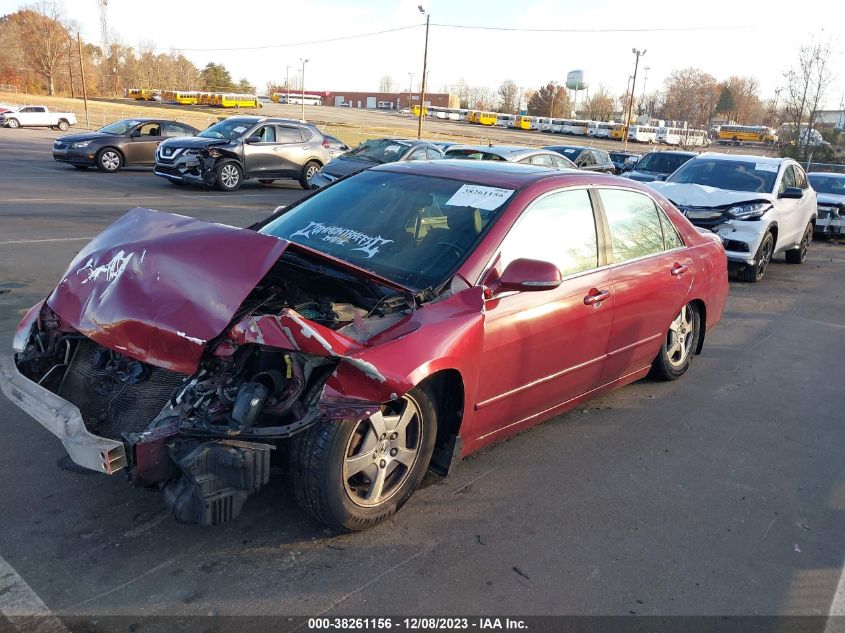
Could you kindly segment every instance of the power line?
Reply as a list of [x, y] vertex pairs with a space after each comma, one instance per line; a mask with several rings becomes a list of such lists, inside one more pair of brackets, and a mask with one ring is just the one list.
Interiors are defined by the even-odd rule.
[[754, 28], [758, 25], [714, 26], [663, 27], [629, 28], [529, 28], [450, 24], [440, 23], [432, 23], [431, 26], [456, 29], [516, 32], [551, 33], [627, 33], [632, 32], [636, 33], [649, 32], [675, 32], [746, 29]]

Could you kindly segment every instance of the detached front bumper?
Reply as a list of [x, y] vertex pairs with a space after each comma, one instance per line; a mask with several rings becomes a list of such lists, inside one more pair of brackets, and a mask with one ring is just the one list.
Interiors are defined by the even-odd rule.
[[15, 404], [60, 439], [72, 461], [81, 466], [97, 471], [112, 474], [126, 467], [127, 463], [124, 445], [120, 442], [100, 437], [90, 433], [85, 426], [79, 409], [71, 403], [32, 381], [19, 372], [11, 355], [3, 353], [0, 357], [0, 390]]

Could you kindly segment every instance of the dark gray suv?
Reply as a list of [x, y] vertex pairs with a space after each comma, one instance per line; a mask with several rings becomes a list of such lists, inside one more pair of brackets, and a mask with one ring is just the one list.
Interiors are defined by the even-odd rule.
[[175, 138], [162, 142], [155, 154], [155, 174], [178, 184], [195, 184], [227, 191], [236, 191], [244, 180], [255, 179], [267, 184], [281, 178], [298, 180], [302, 188], [309, 189], [312, 177], [331, 159], [329, 142], [314, 125], [290, 119], [250, 116], [234, 116], [217, 123], [191, 138]]

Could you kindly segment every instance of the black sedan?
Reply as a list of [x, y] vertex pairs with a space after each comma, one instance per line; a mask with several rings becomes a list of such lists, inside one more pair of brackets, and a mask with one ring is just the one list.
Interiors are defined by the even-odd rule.
[[609, 155], [606, 151], [600, 149], [580, 146], [546, 146], [544, 149], [556, 152], [573, 162], [581, 170], [612, 174], [616, 174], [616, 169]]
[[381, 139], [370, 139], [353, 149], [333, 160], [311, 178], [311, 189], [319, 189], [342, 177], [354, 174], [380, 164], [403, 161], [427, 160], [440, 159], [444, 157], [443, 150], [432, 142], [408, 139], [379, 138]]
[[169, 138], [195, 136], [199, 130], [189, 125], [171, 120], [139, 118], [116, 121], [96, 131], [63, 136], [56, 138], [53, 147], [53, 158], [57, 161], [71, 164], [79, 170], [94, 166], [104, 172], [113, 173], [126, 166], [132, 165], [153, 166], [155, 150], [161, 142]]

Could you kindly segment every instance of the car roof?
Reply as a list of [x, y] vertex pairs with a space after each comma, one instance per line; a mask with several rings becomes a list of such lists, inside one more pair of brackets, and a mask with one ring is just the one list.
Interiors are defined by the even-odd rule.
[[840, 178], [845, 179], [845, 174], [841, 173], [829, 172], [809, 172], [806, 174], [808, 177], [813, 176], [818, 176], [829, 177]]
[[[369, 171], [387, 171], [399, 173], [408, 173], [459, 180], [481, 185], [516, 189], [524, 187], [539, 180], [555, 175], [568, 175], [583, 177], [585, 173], [579, 170], [554, 170], [547, 167], [501, 161], [477, 161], [461, 159], [441, 159], [432, 161], [409, 161], [388, 163], [374, 167]], [[591, 177], [596, 175], [591, 173]]]
[[775, 165], [780, 165], [787, 162], [795, 162], [791, 159], [782, 157], [775, 157], [747, 154], [727, 154], [716, 152], [705, 152], [697, 155], [698, 157], [703, 158], [716, 159], [734, 162], [751, 162]]
[[551, 145], [549, 146], [544, 146], [543, 150], [544, 149], [551, 151], [557, 151], [563, 149], [573, 149], [577, 150], [592, 149], [599, 149], [585, 146], [575, 145]]
[[512, 158], [525, 156], [540, 153], [552, 153], [542, 148], [536, 148], [521, 146], [459, 145], [455, 145], [446, 150], [447, 154], [452, 151], [460, 151], [465, 150], [491, 153], [502, 157]]
[[309, 123], [306, 121], [288, 118], [250, 115], [235, 115], [222, 120], [229, 121], [235, 120], [253, 123], [284, 123], [310, 126], [315, 128], [314, 124]]
[[[694, 157], [703, 155], [696, 152], [688, 151], [677, 150], [667, 149], [662, 149], [660, 150], [656, 150], [643, 154], [643, 158], [644, 157], [651, 154], [671, 154], [687, 156]], [[713, 152], [709, 153], [719, 156], [729, 156], [726, 154], [721, 154]]]

